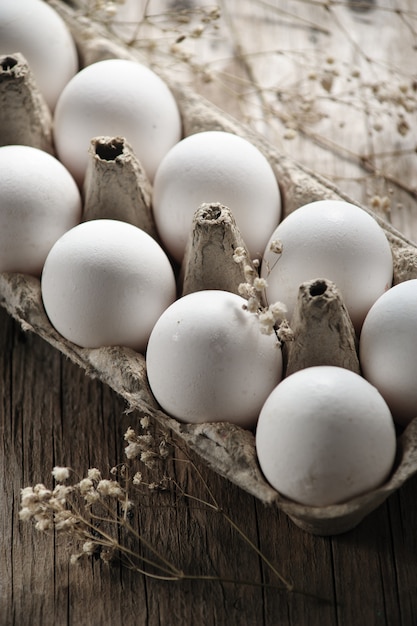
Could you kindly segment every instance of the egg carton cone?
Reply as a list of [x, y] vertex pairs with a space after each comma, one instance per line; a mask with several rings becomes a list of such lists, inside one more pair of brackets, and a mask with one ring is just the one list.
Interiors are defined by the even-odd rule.
[[[298, 526], [308, 532], [319, 535], [333, 535], [348, 531], [379, 506], [408, 479], [417, 472], [417, 419], [413, 420], [397, 439], [397, 457], [389, 479], [379, 488], [344, 503], [326, 507], [311, 507], [295, 503], [281, 496], [264, 478], [257, 461], [254, 433], [229, 423], [184, 424], [172, 418], [161, 410], [151, 393], [146, 376], [146, 362], [144, 356], [125, 347], [107, 347], [95, 349], [81, 348], [62, 338], [51, 325], [43, 308], [39, 279], [27, 275], [2, 273], [0, 277], [0, 302], [25, 330], [36, 333], [83, 369], [90, 377], [98, 379], [124, 398], [129, 408], [150, 417], [171, 430], [194, 451], [216, 472], [255, 497], [267, 506], [280, 509]], [[269, 142], [210, 103], [187, 87], [175, 83], [169, 75], [161, 74], [175, 95], [182, 116], [184, 136], [209, 129], [231, 132], [250, 140], [265, 155], [274, 171], [282, 193], [284, 216], [299, 207], [315, 200], [334, 199], [358, 204], [320, 176], [281, 154]], [[75, 39], [83, 66], [109, 58], [124, 58], [144, 62], [137, 51], [119, 43], [101, 26], [89, 21], [60, 1], [48, 0], [65, 20]], [[417, 246], [366, 207], [362, 207], [374, 217], [383, 229], [391, 246], [394, 263], [394, 284], [417, 277]], [[344, 315], [344, 305], [327, 282], [324, 296], [306, 284], [302, 289], [297, 336], [300, 345], [300, 335], [311, 317], [311, 298], [324, 301], [328, 295], [333, 304], [327, 310], [345, 320], [345, 351], [337, 358], [343, 363], [347, 353], [353, 370], [358, 367], [351, 353], [353, 337]], [[292, 368], [299, 369], [305, 362], [302, 349], [295, 342], [289, 353]], [[334, 337], [329, 337], [324, 341], [331, 353]], [[323, 323], [317, 332], [325, 334], [328, 324]]]
[[50, 154], [54, 153], [52, 134], [52, 116], [49, 108], [38, 86], [27, 61], [20, 52], [0, 56], [0, 145], [23, 144], [46, 151]]
[[153, 217], [151, 200], [152, 196], [152, 187], [144, 169], [128, 141], [122, 137], [114, 137], [103, 136], [92, 138], [90, 143], [86, 173], [83, 188], [83, 221], [98, 219], [114, 219], [124, 221], [142, 229], [157, 240], [157, 231]]
[[[239, 286], [246, 281], [247, 267], [256, 274], [257, 272], [251, 258], [247, 247], [230, 209], [220, 203], [203, 203], [195, 212], [189, 237], [186, 248], [180, 276], [181, 296], [205, 289], [219, 289], [238, 294], [240, 293]], [[235, 253], [238, 249], [240, 254], [238, 259], [235, 258]]]
[[357, 342], [354, 327], [337, 286], [331, 281], [327, 279], [316, 279], [300, 284], [297, 302], [291, 320], [291, 328], [292, 334], [290, 341], [284, 342], [283, 347], [286, 362], [285, 375], [288, 376], [301, 369], [322, 365], [330, 365], [346, 368], [360, 375], [360, 367], [357, 349]]

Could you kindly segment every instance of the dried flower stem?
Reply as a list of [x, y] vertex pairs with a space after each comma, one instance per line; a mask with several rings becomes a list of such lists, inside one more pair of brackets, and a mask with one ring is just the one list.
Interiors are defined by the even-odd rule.
[[[103, 560], [110, 560], [117, 555], [121, 563], [140, 574], [154, 579], [170, 581], [191, 580], [214, 581], [259, 586], [264, 584], [249, 580], [232, 580], [219, 576], [190, 574], [179, 569], [170, 561], [141, 533], [137, 531], [128, 519], [127, 511], [132, 511], [131, 489], [136, 484], [132, 479], [132, 464], [135, 458], [132, 454], [132, 443], [138, 444], [137, 457], [140, 463], [145, 452], [152, 452], [161, 463], [159, 469], [163, 470], [166, 481], [176, 489], [182, 497], [200, 504], [205, 508], [220, 514], [225, 521], [262, 560], [283, 586], [277, 589], [289, 592], [294, 591], [294, 586], [284, 578], [270, 561], [230, 516], [222, 509], [208, 484], [184, 447], [178, 448], [184, 456], [181, 460], [189, 465], [198, 477], [208, 495], [208, 499], [189, 493], [174, 480], [167, 478], [165, 460], [176, 461], [180, 460], [166, 454], [166, 446], [174, 443], [166, 439], [166, 432], [156, 436], [148, 431], [139, 436], [130, 427], [125, 435], [129, 451], [128, 463], [113, 469], [112, 474], [120, 473], [124, 482], [123, 488], [120, 481], [103, 479], [98, 469], [90, 469], [86, 477], [71, 485], [64, 485], [70, 474], [69, 468], [54, 467], [52, 473], [58, 483], [53, 491], [40, 484], [22, 489], [20, 518], [25, 521], [34, 520], [36, 529], [46, 532], [54, 530], [81, 544], [83, 550], [72, 557], [73, 562], [98, 553]], [[126, 532], [126, 538], [134, 539], [137, 546], [148, 551], [149, 555], [144, 555], [141, 550], [130, 547], [122, 538], [121, 531]], [[143, 419], [143, 424], [147, 425], [148, 421]]]
[[196, 501], [208, 508], [221, 514], [223, 518], [241, 537], [244, 541], [261, 559], [273, 573], [283, 584], [287, 591], [293, 591], [295, 586], [281, 575], [272, 563], [252, 541], [248, 536], [234, 521], [224, 510], [219, 504], [212, 491], [209, 487], [206, 481], [197, 467], [191, 460], [186, 449], [181, 449], [188, 457], [188, 459], [197, 475], [204, 486], [212, 502], [209, 502], [191, 494], [184, 492], [177, 483], [177, 487], [181, 490], [181, 494], [188, 499]]

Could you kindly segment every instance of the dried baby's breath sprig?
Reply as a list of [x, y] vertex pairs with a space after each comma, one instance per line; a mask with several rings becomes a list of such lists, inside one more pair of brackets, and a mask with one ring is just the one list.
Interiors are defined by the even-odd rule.
[[[146, 431], [140, 435], [130, 426], [123, 437], [129, 447], [134, 442], [140, 441], [143, 448], [141, 455], [116, 466], [111, 472], [112, 478], [107, 478], [96, 468], [90, 468], [84, 476], [70, 484], [66, 482], [76, 474], [69, 468], [56, 466], [52, 472], [55, 480], [61, 480], [52, 490], [42, 483], [21, 489], [21, 506], [19, 517], [22, 522], [33, 522], [37, 531], [48, 533], [54, 532], [68, 539], [75, 550], [69, 559], [72, 566], [88, 558], [99, 558], [106, 563], [117, 559], [131, 569], [146, 576], [170, 581], [191, 580], [215, 581], [258, 586], [264, 584], [248, 580], [230, 580], [218, 576], [187, 574], [173, 564], [142, 534], [137, 531], [132, 521], [139, 506], [138, 498], [148, 494], [154, 498], [162, 490], [175, 490], [178, 495], [222, 516], [224, 520], [250, 548], [254, 550], [279, 581], [278, 590], [291, 592], [295, 591], [292, 584], [282, 576], [276, 568], [224, 510], [217, 501], [213, 493], [191, 458], [187, 449], [180, 448], [181, 460], [192, 468], [207, 493], [207, 499], [188, 492], [166, 473], [161, 477], [156, 477], [146, 484], [142, 472], [135, 465], [143, 463], [142, 456], [148, 454], [158, 455], [165, 464], [174, 459], [167, 451], [173, 447], [173, 443], [162, 429], [152, 434], [152, 439], [140, 439], [152, 433]], [[147, 429], [150, 423], [144, 417], [140, 422]], [[113, 477], [123, 475], [123, 483]], [[146, 492], [141, 491], [140, 486], [146, 486]]]
[[[163, 463], [170, 455], [171, 447], [168, 441], [167, 434], [161, 430], [157, 437], [150, 430], [150, 421], [149, 416], [144, 415], [140, 420], [140, 425], [143, 431], [140, 435], [130, 426], [124, 434], [124, 440], [128, 443], [124, 451], [128, 460], [139, 459], [149, 470], [163, 469]], [[141, 475], [140, 478], [136, 472], [136, 485], [145, 484]], [[162, 484], [164, 477], [158, 481]]]
[[[241, 283], [237, 292], [248, 300], [243, 307], [247, 312], [257, 315], [262, 334], [271, 334], [275, 332], [279, 341], [281, 340], [277, 330], [281, 323], [286, 319], [287, 309], [286, 305], [281, 302], [277, 302], [270, 304], [265, 304], [267, 301], [266, 295], [267, 281], [264, 277], [260, 277], [258, 271], [259, 263], [253, 263], [244, 265], [244, 273], [246, 282]], [[282, 243], [278, 240], [273, 240], [270, 245], [270, 249], [278, 255], [282, 254]], [[241, 249], [236, 249], [233, 258], [236, 262], [241, 262], [247, 258], [245, 251]]]

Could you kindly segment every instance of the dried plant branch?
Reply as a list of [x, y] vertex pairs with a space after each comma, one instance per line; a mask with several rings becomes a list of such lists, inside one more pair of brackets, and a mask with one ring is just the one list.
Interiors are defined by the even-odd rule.
[[[82, 558], [99, 555], [102, 560], [110, 561], [116, 558], [127, 567], [147, 577], [168, 581], [193, 580], [261, 586], [265, 584], [252, 580], [237, 580], [215, 575], [198, 575], [185, 572], [177, 567], [160, 552], [143, 534], [138, 532], [128, 520], [127, 511], [133, 512], [133, 494], [137, 494], [136, 486], [143, 483], [132, 470], [135, 459], [150, 466], [153, 471], [160, 471], [181, 497], [199, 503], [206, 509], [220, 514], [224, 520], [239, 536], [249, 548], [255, 552], [283, 586], [266, 585], [282, 591], [304, 593], [295, 590], [294, 585], [287, 580], [232, 518], [223, 510], [210, 487], [184, 447], [179, 447], [188, 465], [197, 476], [207, 495], [207, 499], [184, 490], [175, 480], [167, 478], [166, 460], [176, 460], [165, 453], [166, 447], [175, 445], [163, 432], [158, 438], [149, 431], [139, 435], [131, 428], [125, 433], [127, 461], [117, 468], [113, 468], [112, 473], [120, 473], [122, 481], [103, 479], [100, 471], [95, 468], [89, 469], [86, 476], [71, 485], [67, 484], [71, 474], [68, 467], [55, 467], [52, 472], [55, 479], [55, 488], [49, 489], [41, 483], [21, 490], [21, 507], [19, 515], [22, 521], [32, 521], [39, 532], [55, 532], [68, 537], [71, 543], [81, 545], [81, 551], [72, 555], [71, 562], [76, 563]], [[148, 550], [150, 557], [142, 554], [142, 547]], [[145, 419], [141, 421], [147, 428], [149, 421]], [[134, 547], [129, 547], [132, 539], [136, 542]], [[118, 513], [121, 506], [122, 514]]]

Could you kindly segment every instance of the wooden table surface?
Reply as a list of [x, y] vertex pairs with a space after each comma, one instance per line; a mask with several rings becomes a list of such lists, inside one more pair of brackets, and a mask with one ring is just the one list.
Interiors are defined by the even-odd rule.
[[[282, 513], [266, 506], [211, 471], [194, 455], [191, 462], [179, 444], [167, 466], [172, 486], [165, 493], [142, 488], [135, 502], [134, 522], [148, 541], [191, 578], [176, 582], [153, 579], [119, 564], [92, 558], [70, 565], [70, 555], [79, 548], [58, 535], [41, 533], [18, 519], [20, 488], [42, 482], [51, 487], [53, 466], [69, 466], [82, 477], [93, 466], [108, 476], [111, 468], [125, 460], [123, 435], [129, 426], [138, 427], [140, 415], [125, 412], [125, 402], [106, 386], [88, 376], [33, 333], [24, 332], [2, 309], [0, 313], [0, 442], [0, 626], [120, 625], [173, 626], [288, 626], [414, 626], [417, 622], [417, 477], [412, 479], [352, 531], [333, 537], [317, 537], [301, 531]], [[417, 240], [416, 88], [417, 8], [412, 0], [369, 0], [344, 2], [224, 0], [217, 31], [196, 12], [191, 23], [177, 26], [188, 30], [201, 25], [206, 29], [200, 38], [181, 38], [178, 32], [165, 31], [163, 38], [167, 50], [174, 43], [172, 54], [158, 57], [202, 93], [267, 136], [281, 150], [333, 180], [354, 199], [372, 206], [412, 239]], [[295, 587], [287, 592], [257, 550]], [[192, 54], [182, 71], [178, 57], [183, 49]], [[256, 547], [245, 541], [226, 516], [230, 517]], [[161, 12], [164, 2], [149, 3], [148, 11]], [[164, 3], [171, 11], [194, 3]], [[217, 511], [206, 505], [213, 497], [218, 504]], [[203, 580], [198, 576], [219, 577], [223, 581]], [[143, 470], [147, 481], [152, 481], [152, 471]], [[181, 497], [181, 489], [195, 498]]]

